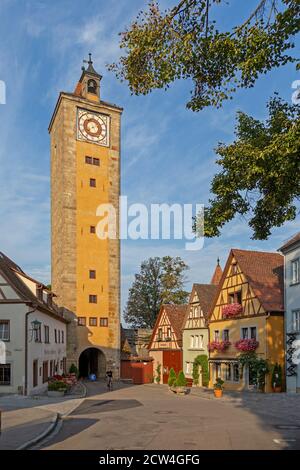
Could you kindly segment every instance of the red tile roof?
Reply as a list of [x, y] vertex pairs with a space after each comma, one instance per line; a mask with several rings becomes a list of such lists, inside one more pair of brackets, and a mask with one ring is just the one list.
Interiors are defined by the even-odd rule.
[[268, 312], [284, 310], [284, 300], [283, 295], [284, 291], [283, 270], [283, 256], [277, 253], [253, 251], [234, 249], [230, 250], [250, 284], [255, 294], [260, 301], [264, 309]]
[[[217, 285], [209, 284], [198, 284], [194, 283], [193, 286], [192, 291], [190, 297], [190, 303], [192, 302], [193, 294], [194, 291], [196, 291], [198, 296], [199, 302], [205, 318], [207, 318], [211, 308], [215, 295], [217, 291]], [[187, 314], [188, 316], [188, 311]]]
[[218, 260], [218, 263], [216, 267], [213, 275], [211, 280], [211, 284], [215, 285], [219, 285], [220, 281], [222, 277], [223, 272]]
[[149, 349], [151, 348], [153, 340], [154, 340], [156, 333], [158, 327], [160, 322], [160, 319], [164, 311], [165, 311], [176, 336], [178, 342], [180, 343], [182, 340], [182, 332], [183, 328], [188, 305], [186, 304], [182, 305], [168, 304], [163, 304], [161, 307], [158, 315], [156, 321], [151, 338], [149, 344]]

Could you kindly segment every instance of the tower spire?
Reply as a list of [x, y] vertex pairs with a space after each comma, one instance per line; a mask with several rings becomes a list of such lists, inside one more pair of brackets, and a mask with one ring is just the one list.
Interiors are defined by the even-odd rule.
[[220, 260], [218, 256], [217, 260], [217, 264], [213, 275], [211, 280], [211, 284], [218, 285], [221, 279], [223, 273], [222, 269], [220, 265]]

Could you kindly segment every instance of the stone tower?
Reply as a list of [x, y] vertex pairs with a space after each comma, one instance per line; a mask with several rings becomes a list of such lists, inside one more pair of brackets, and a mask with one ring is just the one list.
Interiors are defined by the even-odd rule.
[[[120, 364], [120, 255], [119, 232], [120, 158], [120, 125], [122, 108], [101, 100], [101, 76], [95, 71], [90, 54], [87, 68], [83, 67], [80, 79], [73, 93], [61, 92], [56, 105], [49, 127], [51, 143], [51, 183], [52, 289], [57, 295], [57, 304], [74, 313], [73, 320], [70, 324], [68, 338], [68, 365], [75, 362], [83, 376], [93, 373], [100, 377], [104, 375], [107, 368], [113, 369], [115, 376], [119, 376]], [[99, 239], [97, 233], [97, 225], [100, 219], [96, 214], [97, 207], [102, 204], [112, 204], [116, 210], [117, 220], [117, 237], [113, 239]]]

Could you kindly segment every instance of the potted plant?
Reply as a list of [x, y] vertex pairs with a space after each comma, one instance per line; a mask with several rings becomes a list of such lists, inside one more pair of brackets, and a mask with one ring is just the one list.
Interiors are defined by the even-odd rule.
[[50, 381], [48, 384], [48, 396], [51, 397], [63, 397], [68, 387], [67, 386], [63, 381], [59, 380], [53, 380], [55, 381]]
[[178, 374], [178, 376], [175, 383], [175, 392], [180, 395], [185, 395], [187, 392], [187, 387], [186, 389], [187, 381], [183, 371], [181, 370]]
[[280, 393], [282, 390], [282, 366], [277, 363], [276, 363], [273, 368], [272, 375], [272, 384], [273, 392], [278, 393]]
[[221, 398], [223, 394], [223, 388], [224, 382], [219, 376], [216, 380], [216, 381], [213, 386], [214, 388], [214, 394], [216, 398]]
[[175, 386], [177, 379], [177, 378], [174, 368], [171, 368], [169, 373], [168, 384], [170, 390], [173, 390], [171, 389]]

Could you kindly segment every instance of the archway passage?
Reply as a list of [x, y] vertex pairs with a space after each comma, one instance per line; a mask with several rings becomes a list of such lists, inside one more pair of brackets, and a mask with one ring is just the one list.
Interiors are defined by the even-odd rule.
[[97, 378], [101, 378], [105, 377], [106, 369], [106, 359], [104, 353], [100, 350], [96, 348], [88, 348], [82, 352], [79, 358], [79, 375], [84, 378], [89, 376], [91, 374], [95, 374]]

